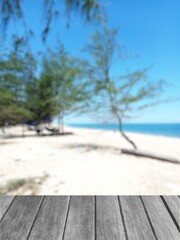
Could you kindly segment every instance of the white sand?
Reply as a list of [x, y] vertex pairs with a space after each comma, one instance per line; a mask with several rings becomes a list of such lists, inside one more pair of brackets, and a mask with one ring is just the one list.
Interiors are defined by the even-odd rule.
[[[65, 128], [74, 132], [74, 135], [41, 137], [29, 136], [24, 138], [0, 139], [0, 181], [1, 185], [5, 184], [10, 180], [22, 178], [37, 177], [42, 176], [45, 172], [49, 176], [40, 189], [39, 194], [58, 194], [62, 195], [73, 194], [85, 195], [94, 194], [103, 195], [116, 194], [121, 195], [125, 194], [129, 195], [144, 194], [148, 195], [151, 194], [180, 194], [180, 165], [170, 163], [146, 158], [132, 156], [121, 154], [120, 149], [121, 147], [131, 148], [132, 147], [121, 138], [119, 132], [70, 128]], [[180, 139], [166, 137], [137, 134], [128, 134], [137, 144], [140, 149], [162, 154], [180, 159]], [[20, 133], [19, 126], [12, 130]], [[27, 135], [33, 133], [27, 131]]]

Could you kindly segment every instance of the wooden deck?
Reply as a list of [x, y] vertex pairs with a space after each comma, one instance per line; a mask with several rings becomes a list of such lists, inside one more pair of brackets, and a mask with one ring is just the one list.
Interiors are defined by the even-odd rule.
[[144, 196], [140, 197], [136, 196], [84, 196], [44, 196], [20, 196], [14, 197], [2, 196], [0, 199], [1, 203], [0, 207], [1, 233], [0, 240], [89, 240], [180, 240], [179, 230], [180, 218], [180, 198], [177, 196]]

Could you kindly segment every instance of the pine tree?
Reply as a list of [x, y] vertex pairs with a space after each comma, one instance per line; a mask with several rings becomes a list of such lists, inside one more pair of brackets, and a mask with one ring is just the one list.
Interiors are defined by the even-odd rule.
[[21, 123], [25, 121], [30, 117], [30, 113], [26, 108], [25, 84], [24, 78], [25, 74], [25, 66], [22, 58], [19, 56], [14, 52], [12, 52], [1, 61], [0, 66], [0, 126], [4, 126], [8, 124], [16, 124]]
[[154, 103], [154, 98], [159, 95], [164, 85], [164, 81], [150, 81], [148, 76], [148, 72], [149, 68], [142, 69], [132, 72], [125, 73], [121, 73], [117, 76], [112, 76], [112, 69], [114, 65], [118, 63], [121, 64], [122, 55], [122, 51], [121, 46], [117, 43], [117, 39], [118, 29], [109, 29], [106, 24], [100, 30], [95, 32], [92, 37], [90, 44], [86, 46], [86, 51], [90, 54], [89, 73], [89, 78], [91, 81], [93, 86], [92, 95], [95, 96], [90, 109], [97, 112], [102, 121], [109, 120], [112, 122], [116, 121], [119, 126], [119, 130], [122, 135], [133, 147], [133, 148], [137, 149], [136, 145], [126, 134], [123, 129], [123, 121], [130, 117], [132, 113], [136, 113], [138, 110], [151, 105]]

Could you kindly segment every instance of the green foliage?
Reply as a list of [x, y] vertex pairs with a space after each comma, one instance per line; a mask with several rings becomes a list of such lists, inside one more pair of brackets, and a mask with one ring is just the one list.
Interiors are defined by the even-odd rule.
[[84, 104], [89, 97], [89, 94], [87, 90], [88, 84], [84, 77], [86, 62], [71, 56], [65, 51], [62, 45], [60, 45], [59, 50], [55, 52], [49, 50], [49, 53], [42, 59], [41, 72], [40, 71], [36, 77], [36, 67], [37, 63], [31, 53], [23, 53], [13, 52], [8, 56], [4, 57], [4, 60], [0, 64], [0, 125], [3, 126], [8, 123], [11, 124], [15, 124], [22, 123], [26, 121], [35, 121], [38, 125], [45, 119], [51, 119], [55, 116], [61, 114], [61, 116], [73, 111], [81, 110], [84, 108]]
[[4, 126], [5, 124], [6, 123], [15, 125], [16, 124], [21, 123], [31, 118], [31, 114], [26, 108], [17, 106], [18, 105], [12, 105], [12, 104], [6, 107], [7, 108], [2, 108], [1, 111], [0, 122], [0, 126]]
[[25, 66], [23, 60], [17, 54], [13, 53], [9, 54], [11, 55], [5, 57], [7, 58], [0, 62], [0, 124], [2, 127], [5, 123], [14, 124], [20, 123], [26, 120], [30, 117], [30, 112], [26, 109], [25, 104], [25, 95], [24, 91], [25, 85], [24, 79], [25, 71]]
[[42, 120], [46, 118], [51, 118], [59, 113], [58, 103], [55, 97], [55, 90], [53, 86], [53, 81], [50, 80], [52, 79], [45, 76], [40, 76], [40, 78], [38, 79], [34, 79], [34, 81], [29, 84], [28, 85], [26, 90], [27, 92], [27, 101], [26, 105], [32, 116], [30, 120], [36, 121], [37, 123], [41, 123]]
[[88, 86], [88, 82], [84, 79], [85, 75], [86, 62], [76, 57], [72, 57], [65, 51], [63, 46], [61, 44], [57, 52], [49, 51], [49, 55], [44, 58], [43, 63], [43, 67], [42, 76], [47, 77], [45, 78], [51, 79], [52, 86], [55, 90], [56, 97], [59, 107], [59, 113], [67, 114], [69, 112], [76, 111], [83, 108], [85, 101], [89, 98], [89, 94], [87, 90]]

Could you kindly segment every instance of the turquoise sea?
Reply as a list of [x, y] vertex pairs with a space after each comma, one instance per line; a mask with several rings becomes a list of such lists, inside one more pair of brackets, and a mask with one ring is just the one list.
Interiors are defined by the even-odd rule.
[[[132, 124], [123, 124], [124, 131], [129, 132], [139, 133], [157, 135], [164, 136], [175, 137], [180, 138], [180, 123], [176, 123], [170, 124], [172, 123], [164, 124], [166, 123], [160, 124], [161, 123], [155, 124], [156, 123], [151, 124], [147, 123], [149, 124], [144, 123], [142, 124], [138, 123], [134, 124], [130, 123]], [[69, 126], [74, 127], [84, 128], [110, 130], [118, 130], [118, 125], [116, 124], [68, 124]]]

